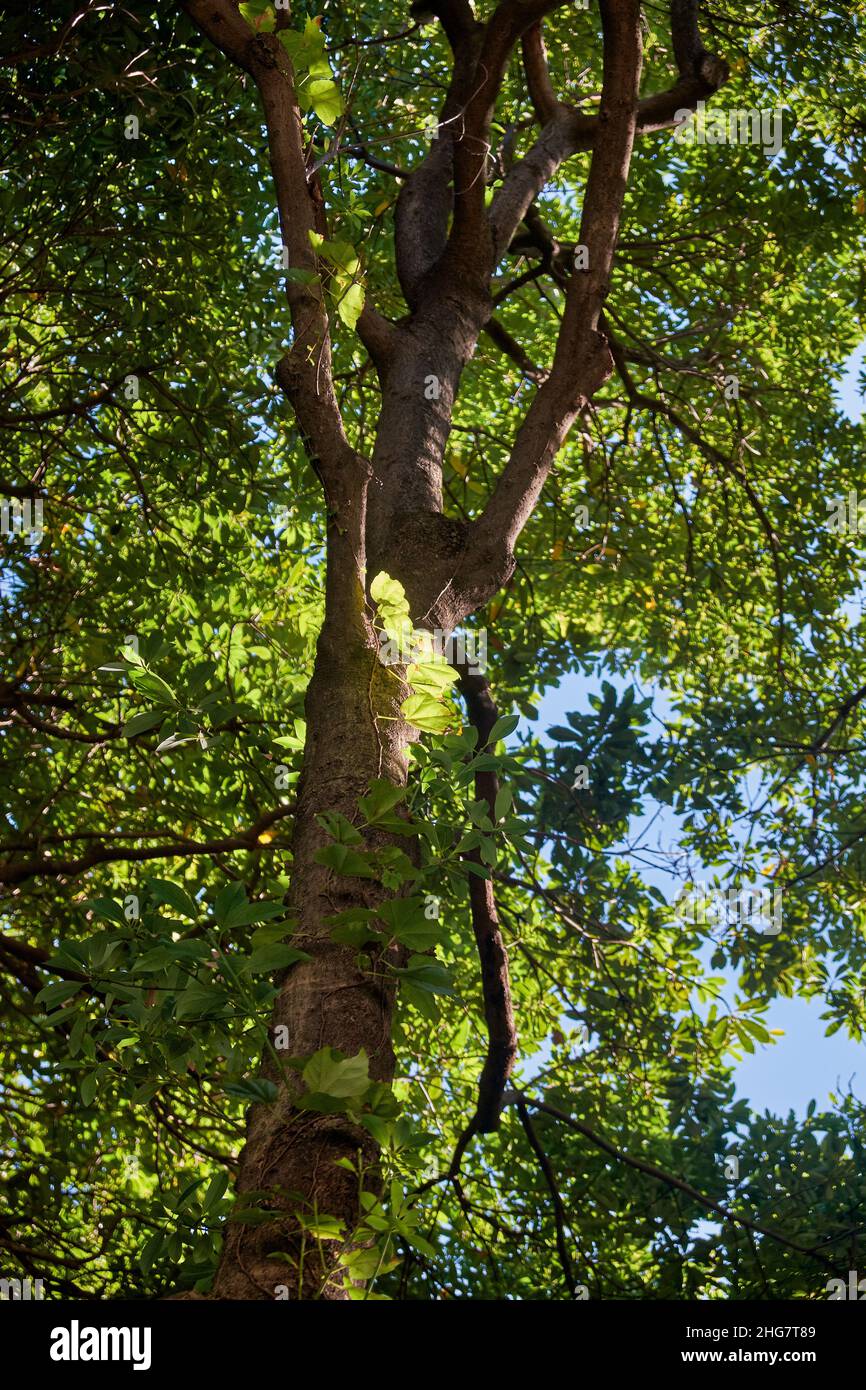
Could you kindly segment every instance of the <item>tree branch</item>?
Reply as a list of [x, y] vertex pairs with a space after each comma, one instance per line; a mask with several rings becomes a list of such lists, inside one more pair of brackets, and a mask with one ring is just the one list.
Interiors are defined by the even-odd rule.
[[[567, 158], [594, 147], [602, 117], [585, 114], [558, 102], [555, 112], [547, 95], [542, 100], [547, 122], [534, 145], [509, 173], [494, 199], [490, 215], [497, 260], [503, 254], [530, 205]], [[670, 12], [673, 51], [679, 74], [677, 82], [668, 90], [645, 98], [638, 103], [636, 133], [647, 134], [670, 128], [681, 112], [695, 109], [698, 101], [713, 95], [729, 77], [728, 65], [704, 47], [698, 28], [698, 0], [671, 0]], [[540, 80], [537, 54], [533, 59], [535, 80]], [[537, 92], [532, 101], [538, 110]]]
[[[304, 147], [302, 118], [296, 95], [292, 62], [277, 33], [255, 33], [229, 0], [183, 0], [185, 9], [202, 32], [235, 64], [251, 75], [260, 93], [268, 135], [268, 147], [282, 237], [291, 269], [309, 272], [313, 280], [287, 279], [286, 290], [294, 331], [292, 348], [280, 361], [275, 374], [294, 410], [307, 451], [321, 477], [329, 500], [336, 504], [360, 461], [346, 438], [333, 383], [329, 324], [317, 259], [309, 234], [324, 230], [324, 215], [317, 175], [308, 172]], [[369, 310], [366, 319], [371, 331], [370, 351], [380, 353], [385, 332]]]
[[546, 1102], [534, 1100], [522, 1093], [514, 1091], [506, 1099], [549, 1115], [586, 1138], [604, 1152], [630, 1167], [662, 1182], [686, 1195], [724, 1220], [761, 1235], [788, 1249], [813, 1258], [831, 1272], [837, 1267], [820, 1253], [818, 1247], [812, 1248], [791, 1240], [770, 1229], [734, 1212], [729, 1208], [707, 1197], [689, 1183], [651, 1163], [628, 1154], [585, 1124]]
[[566, 294], [566, 303], [550, 375], [538, 391], [517, 434], [512, 453], [479, 520], [473, 525], [467, 565], [485, 564], [513, 551], [514, 542], [531, 514], [558, 451], [579, 412], [608, 377], [614, 364], [599, 323], [612, 267], [635, 132], [642, 51], [639, 1], [601, 0], [604, 35], [604, 77], [597, 136], [588, 178], [579, 238], [588, 251], [588, 269], [572, 271]]
[[453, 52], [453, 64], [449, 88], [438, 118], [436, 134], [425, 157], [411, 172], [402, 187], [395, 210], [395, 257], [397, 274], [407, 305], [412, 309], [416, 307], [422, 282], [446, 249], [448, 224], [453, 204], [452, 174], [455, 142], [462, 127], [464, 109], [471, 93], [477, 54], [482, 32], [465, 0], [444, 3], [430, 7], [440, 15]]
[[514, 46], [522, 35], [538, 24], [544, 16], [567, 0], [501, 0], [485, 28], [474, 74], [474, 88], [466, 107], [462, 129], [455, 143], [454, 160], [454, 219], [443, 269], [446, 276], [458, 270], [465, 274], [469, 267], [488, 279], [496, 263], [491, 228], [485, 205], [491, 125], [496, 103]]
[[485, 326], [484, 330], [493, 343], [504, 353], [512, 359], [526, 378], [539, 384], [547, 379], [547, 372], [535, 365], [522, 346], [497, 319], [491, 318]]
[[524, 1100], [520, 1098], [516, 1103], [519, 1117], [528, 1141], [538, 1160], [553, 1202], [557, 1249], [565, 1280], [570, 1296], [574, 1297], [576, 1286], [565, 1234], [566, 1216], [564, 1207], [552, 1167], [545, 1151], [539, 1140]]
[[522, 41], [522, 54], [528, 89], [534, 110], [539, 122], [543, 127], [557, 118], [563, 108], [557, 97], [551, 81], [548, 67], [541, 23], [539, 22], [531, 27], [524, 35]]
[[122, 848], [110, 843], [96, 846], [79, 859], [56, 859], [40, 856], [14, 863], [8, 860], [0, 864], [0, 883], [15, 884], [36, 876], [77, 876], [102, 863], [127, 862], [140, 862], [153, 859], [189, 857], [200, 855], [212, 855], [239, 850], [252, 850], [257, 848], [258, 837], [272, 824], [294, 812], [294, 806], [280, 806], [262, 815], [248, 830], [210, 842], [180, 840], [167, 844], [138, 848]]
[[[481, 968], [481, 983], [488, 1034], [487, 1055], [479, 1082], [475, 1114], [465, 1132], [466, 1142], [472, 1134], [493, 1132], [498, 1129], [504, 1089], [516, 1061], [518, 1040], [512, 1004], [507, 953], [501, 934], [492, 881], [471, 873], [469, 880], [471, 917]], [[459, 687], [465, 700], [470, 720], [478, 732], [478, 752], [485, 750], [498, 715], [486, 677], [469, 671], [465, 664], [461, 669]], [[490, 819], [495, 822], [495, 805], [499, 780], [494, 771], [481, 771], [475, 774], [475, 798], [487, 802]], [[479, 851], [467, 852], [466, 859], [480, 866], [482, 862]]]
[[664, 399], [646, 395], [637, 388], [625, 364], [624, 356], [618, 344], [608, 335], [613, 357], [631, 403], [636, 406], [662, 416], [686, 439], [702, 452], [706, 458], [715, 463], [743, 489], [768, 541], [776, 591], [779, 626], [777, 641], [777, 658], [781, 667], [783, 659], [786, 598], [785, 583], [780, 561], [781, 546], [778, 536], [762, 502], [742, 464], [738, 465], [708, 440]]

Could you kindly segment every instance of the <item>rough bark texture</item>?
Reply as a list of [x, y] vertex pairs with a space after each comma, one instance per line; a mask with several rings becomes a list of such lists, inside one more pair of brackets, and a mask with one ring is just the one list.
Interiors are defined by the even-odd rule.
[[[356, 950], [330, 941], [327, 917], [350, 906], [375, 906], [385, 895], [379, 885], [340, 876], [315, 861], [315, 852], [329, 841], [315, 817], [325, 811], [340, 811], [351, 820], [372, 779], [381, 775], [398, 784], [406, 780], [405, 727], [396, 721], [374, 725], [371, 710], [394, 717], [400, 703], [399, 682], [382, 667], [371, 642], [348, 641], [338, 630], [323, 633], [306, 704], [308, 735], [296, 817], [292, 905], [300, 925], [292, 939], [313, 958], [290, 968], [282, 982], [271, 1025], [287, 1029], [287, 1056], [307, 1056], [330, 1044], [350, 1056], [366, 1050], [373, 1079], [392, 1080], [391, 1020], [394, 1004], [394, 980], [383, 958], [364, 971], [358, 967]], [[252, 1107], [237, 1192], [268, 1192], [267, 1206], [335, 1216], [351, 1231], [358, 1218], [358, 1180], [335, 1161], [344, 1157], [374, 1169], [377, 1149], [370, 1135], [341, 1116], [299, 1111], [276, 1063], [270, 1056], [262, 1070], [282, 1087], [277, 1103]], [[341, 1298], [341, 1284], [328, 1280], [329, 1266], [323, 1267], [316, 1243], [304, 1238], [292, 1218], [281, 1224], [231, 1226], [213, 1293], [222, 1298], [274, 1298], [277, 1286], [286, 1286], [293, 1298]], [[294, 1256], [295, 1267], [268, 1259], [276, 1250]]]
[[[365, 1049], [372, 1079], [390, 1082], [394, 1069], [391, 1030], [396, 981], [387, 966], [402, 964], [398, 950], [359, 969], [356, 949], [332, 942], [327, 918], [348, 907], [375, 907], [388, 895], [379, 884], [340, 876], [315, 861], [316, 852], [330, 840], [315, 818], [326, 810], [357, 819], [358, 803], [374, 778], [384, 777], [398, 785], [406, 782], [408, 728], [397, 716], [406, 687], [382, 665], [351, 538], [334, 525], [330, 529], [327, 616], [318, 644], [315, 669], [306, 697], [307, 735], [295, 814], [291, 907], [299, 925], [291, 940], [312, 957], [285, 972], [271, 1020], [270, 1037], [284, 1027], [286, 1042], [276, 1057], [308, 1056], [329, 1044], [352, 1056]], [[279, 1085], [278, 1101], [251, 1107], [236, 1189], [237, 1195], [258, 1194], [248, 1205], [286, 1212], [286, 1218], [261, 1225], [230, 1223], [212, 1296], [223, 1299], [262, 1300], [284, 1298], [337, 1300], [346, 1298], [341, 1279], [333, 1277], [336, 1243], [319, 1244], [304, 1234], [294, 1214], [335, 1216], [351, 1232], [359, 1217], [359, 1181], [336, 1161], [345, 1158], [369, 1171], [364, 1186], [375, 1191], [377, 1146], [367, 1132], [340, 1115], [324, 1115], [295, 1108], [300, 1081], [268, 1051], [260, 1071]]]
[[[328, 810], [355, 819], [359, 799], [375, 776], [403, 784], [409, 731], [396, 717], [404, 690], [379, 664], [365, 585], [381, 569], [403, 582], [415, 623], [448, 632], [491, 598], [514, 571], [514, 549], [570, 427], [614, 368], [603, 317], [635, 135], [671, 125], [676, 112], [713, 93], [727, 77], [727, 67], [703, 48], [697, 26], [697, 0], [671, 0], [672, 50], [679, 76], [671, 90], [640, 100], [641, 26], [639, 0], [601, 0], [604, 53], [603, 92], [597, 116], [578, 111], [558, 98], [549, 77], [540, 25], [558, 0], [501, 0], [485, 25], [477, 21], [468, 0], [437, 0], [431, 4], [454, 54], [449, 86], [429, 154], [403, 181], [395, 221], [395, 264], [409, 313], [392, 325], [367, 302], [357, 328], [379, 374], [382, 396], [376, 444], [369, 462], [359, 457], [346, 439], [333, 386], [328, 318], [320, 280], [286, 282], [295, 337], [276, 372], [321, 483], [329, 520], [326, 613], [307, 701], [308, 734], [295, 823], [292, 903], [300, 923], [296, 939], [312, 958], [291, 968], [282, 981], [272, 1023], [288, 1029], [289, 1055], [308, 1055], [329, 1044], [347, 1054], [368, 1053], [374, 1078], [391, 1080], [394, 985], [385, 959], [360, 970], [354, 950], [331, 942], [326, 917], [348, 906], [373, 906], [387, 895], [379, 884], [336, 876], [314, 858], [327, 839], [315, 817]], [[593, 150], [580, 235], [590, 254], [588, 270], [556, 269], [567, 298], [550, 369], [534, 374], [539, 385], [498, 482], [479, 518], [467, 525], [442, 514], [442, 469], [460, 377], [493, 313], [491, 279], [522, 225], [551, 263], [553, 246], [534, 201], [565, 159], [582, 150]], [[220, 1298], [271, 1299], [280, 1285], [299, 1298], [345, 1298], [333, 1273], [334, 1249], [302, 1251], [296, 1212], [328, 1214], [352, 1230], [359, 1213], [358, 1182], [335, 1159], [362, 1157], [375, 1188], [376, 1144], [344, 1118], [298, 1111], [296, 1086], [271, 1059], [264, 1068], [281, 1085], [278, 1102], [251, 1109], [238, 1189], [286, 1212], [285, 1219], [230, 1229], [214, 1292]], [[257, 84], [265, 117], [276, 197], [290, 267], [318, 273], [309, 231], [327, 232], [317, 174], [305, 144], [292, 67], [277, 33], [254, 35], [231, 0], [186, 0], [185, 7], [202, 32]], [[489, 1045], [476, 1112], [462, 1140], [496, 1127], [516, 1045], [505, 954], [491, 884], [472, 878], [471, 919], [479, 954]], [[509, 168], [489, 210], [486, 205], [492, 121], [504, 74], [521, 52], [528, 99], [542, 129], [526, 154]], [[485, 743], [496, 714], [489, 689], [463, 679], [470, 715]], [[493, 323], [492, 339], [519, 359], [522, 349]], [[475, 792], [493, 805], [496, 781], [485, 774]]]

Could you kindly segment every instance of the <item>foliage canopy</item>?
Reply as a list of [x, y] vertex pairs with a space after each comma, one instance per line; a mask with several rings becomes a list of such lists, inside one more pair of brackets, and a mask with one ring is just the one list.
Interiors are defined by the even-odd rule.
[[[394, 1087], [370, 1077], [364, 1052], [291, 1057], [308, 1111], [352, 1115], [381, 1146], [386, 1186], [362, 1201], [360, 1246], [324, 1211], [301, 1214], [308, 1241], [344, 1240], [353, 1296], [405, 1298], [814, 1298], [854, 1261], [864, 1219], [863, 1104], [850, 1092], [804, 1117], [753, 1113], [733, 1087], [737, 1057], [774, 1043], [762, 1019], [776, 997], [819, 999], [827, 1027], [863, 1041], [866, 831], [862, 759], [866, 686], [860, 530], [827, 525], [834, 504], [862, 483], [862, 430], [839, 411], [836, 385], [863, 332], [866, 91], [862, 84], [865, 8], [712, 0], [701, 21], [732, 73], [718, 99], [726, 110], [783, 109], [785, 146], [684, 144], [665, 129], [637, 140], [605, 313], [616, 369], [576, 424], [520, 538], [514, 575], [467, 623], [487, 636], [489, 681], [504, 725], [486, 754], [446, 682], [419, 683], [407, 788], [374, 779], [355, 822], [334, 811], [319, 862], [338, 874], [381, 881], [390, 901], [336, 913], [333, 938], [363, 955], [384, 938], [401, 945]], [[2, 1269], [46, 1276], [50, 1295], [107, 1297], [209, 1287], [227, 1223], [262, 1220], [262, 1201], [231, 1196], [246, 1106], [271, 1103], [277, 1088], [259, 1063], [283, 972], [307, 957], [290, 910], [291, 830], [304, 745], [304, 704], [324, 613], [325, 509], [318, 479], [273, 373], [293, 333], [284, 284], [308, 273], [285, 264], [256, 86], [206, 40], [181, 8], [135, 0], [115, 6], [37, 3], [11, 7], [3, 39], [0, 495], [44, 503], [42, 542], [3, 536], [0, 762], [9, 797], [1, 834]], [[381, 384], [355, 329], [365, 303], [394, 323], [406, 314], [392, 248], [400, 181], [428, 152], [450, 65], [443, 27], [386, 4], [296, 5], [282, 40], [298, 71], [304, 135], [317, 168], [329, 226], [315, 248], [331, 326], [335, 391], [351, 448], [369, 454], [380, 418]], [[552, 241], [542, 254], [529, 224], [496, 269], [496, 321], [463, 371], [443, 468], [444, 515], [471, 522], [491, 496], [559, 329], [590, 159], [589, 151], [565, 161], [534, 205]], [[472, 1138], [455, 1182], [448, 1167], [472, 1111], [488, 1039], [466, 902], [468, 878], [491, 871], [507, 951], [521, 1054], [499, 1131]], [[590, 106], [602, 83], [599, 11], [566, 5], [544, 20], [553, 89]], [[783, 930], [671, 910], [683, 883], [725, 890], [757, 883], [783, 894]], [[520, 54], [509, 65], [493, 121], [490, 197], [535, 136]], [[663, 91], [674, 73], [666, 7], [644, 6], [644, 90]], [[571, 672], [594, 693], [552, 730], [537, 721], [538, 701]], [[495, 825], [472, 780], [487, 768], [500, 779]], [[653, 809], [670, 830], [666, 875], [645, 822]], [[381, 578], [380, 625], [402, 597]], [[241, 6], [268, 33], [270, 6]]]

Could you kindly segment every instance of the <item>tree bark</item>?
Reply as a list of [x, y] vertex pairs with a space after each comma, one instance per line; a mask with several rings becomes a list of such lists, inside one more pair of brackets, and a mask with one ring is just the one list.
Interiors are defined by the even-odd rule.
[[[271, 1022], [271, 1041], [280, 1027], [288, 1043], [278, 1057], [306, 1057], [329, 1045], [352, 1057], [365, 1050], [373, 1080], [391, 1081], [394, 1069], [391, 1030], [396, 978], [389, 968], [402, 962], [397, 948], [372, 958], [370, 968], [359, 969], [357, 949], [332, 941], [328, 917], [349, 907], [375, 907], [388, 895], [379, 883], [342, 876], [316, 861], [316, 852], [331, 841], [316, 817], [325, 812], [341, 812], [350, 822], [358, 820], [358, 803], [375, 777], [406, 784], [408, 730], [398, 713], [407, 688], [378, 658], [378, 642], [369, 614], [353, 536], [332, 521], [329, 542], [326, 614], [306, 703], [307, 732], [294, 831], [291, 906], [299, 924], [291, 940], [312, 957], [289, 968], [282, 979]], [[267, 1299], [277, 1297], [336, 1300], [347, 1297], [340, 1277], [334, 1276], [337, 1242], [319, 1243], [304, 1234], [296, 1215], [336, 1217], [349, 1235], [359, 1220], [361, 1187], [377, 1191], [377, 1145], [366, 1131], [339, 1114], [321, 1114], [296, 1108], [301, 1080], [267, 1052], [262, 1073], [280, 1086], [277, 1101], [251, 1107], [237, 1187], [238, 1196], [256, 1192], [255, 1206], [287, 1212], [286, 1218], [261, 1225], [230, 1224], [213, 1293], [216, 1298]], [[367, 1172], [363, 1184], [336, 1160], [360, 1161]], [[278, 1252], [290, 1257], [289, 1262], [272, 1258]]]

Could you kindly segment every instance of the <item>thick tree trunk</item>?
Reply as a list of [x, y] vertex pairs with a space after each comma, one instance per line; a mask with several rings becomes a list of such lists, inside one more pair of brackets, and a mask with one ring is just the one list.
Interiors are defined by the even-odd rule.
[[[365, 1049], [373, 1079], [389, 1082], [395, 1067], [390, 1035], [396, 982], [390, 967], [401, 962], [396, 950], [362, 971], [354, 948], [332, 942], [328, 917], [349, 907], [373, 907], [387, 895], [378, 882], [344, 877], [315, 861], [316, 852], [331, 841], [315, 817], [324, 812], [338, 812], [357, 822], [358, 803], [375, 777], [405, 784], [407, 728], [397, 716], [406, 688], [378, 659], [376, 637], [366, 605], [354, 534], [358, 536], [364, 509], [347, 531], [333, 522], [330, 528], [326, 616], [306, 701], [307, 733], [294, 833], [291, 905], [299, 923], [292, 941], [312, 957], [288, 969], [273, 1011], [271, 1042], [278, 1027], [287, 1031], [288, 1045], [279, 1057], [307, 1056], [328, 1045], [352, 1056]], [[363, 1185], [376, 1189], [377, 1147], [370, 1135], [343, 1116], [299, 1110], [294, 1103], [302, 1084], [267, 1052], [261, 1070], [281, 1088], [277, 1101], [251, 1107], [237, 1193], [261, 1193], [251, 1205], [287, 1212], [286, 1219], [260, 1225], [230, 1224], [213, 1293], [216, 1298], [346, 1298], [341, 1277], [334, 1274], [338, 1242], [326, 1243], [321, 1256], [318, 1242], [304, 1235], [295, 1214], [336, 1217], [350, 1235], [359, 1217], [359, 1180], [336, 1161], [346, 1157], [370, 1170]], [[289, 1256], [289, 1263], [271, 1258], [278, 1252]]]

